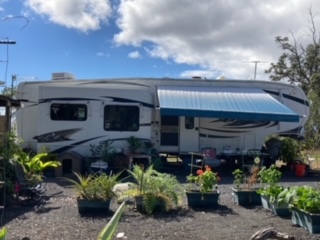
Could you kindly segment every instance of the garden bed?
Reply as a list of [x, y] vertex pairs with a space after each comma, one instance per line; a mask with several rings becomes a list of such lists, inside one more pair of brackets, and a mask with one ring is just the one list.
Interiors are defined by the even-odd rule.
[[[295, 236], [295, 239], [307, 239], [311, 240], [320, 239], [320, 234], [310, 234], [304, 228], [293, 226], [290, 217], [286, 218], [281, 218], [262, 208], [262, 206], [248, 207], [239, 206], [234, 203], [231, 196], [232, 190], [231, 190], [233, 178], [230, 176], [222, 176], [222, 181], [219, 187], [220, 193], [220, 207], [213, 209], [197, 209], [189, 210], [185, 201], [184, 208], [175, 210], [168, 213], [159, 213], [152, 217], [142, 215], [133, 209], [133, 205], [129, 205], [122, 216], [117, 232], [124, 232], [127, 239], [134, 240], [148, 239], [152, 240], [159, 239], [195, 239], [199, 240], [203, 239], [232, 239], [247, 240], [257, 231], [264, 228], [274, 227], [281, 232], [285, 232]], [[68, 240], [81, 239], [96, 239], [100, 231], [112, 216], [118, 205], [117, 203], [112, 202], [110, 212], [106, 214], [81, 216], [79, 215], [73, 189], [64, 182], [59, 179], [50, 179], [47, 185], [47, 190], [48, 202], [40, 207], [16, 205], [6, 209], [4, 215], [2, 223], [8, 228], [9, 239], [20, 240], [27, 237], [33, 240], [53, 239], [63, 239]], [[285, 186], [306, 184], [318, 186], [318, 178], [297, 178], [293, 177], [284, 177], [281, 184]], [[182, 182], [185, 180], [185, 176], [179, 176]]]

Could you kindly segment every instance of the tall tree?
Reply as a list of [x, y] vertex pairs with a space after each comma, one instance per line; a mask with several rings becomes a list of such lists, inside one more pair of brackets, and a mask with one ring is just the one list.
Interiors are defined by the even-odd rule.
[[306, 92], [311, 104], [311, 113], [308, 122], [305, 127], [305, 135], [309, 143], [312, 143], [313, 147], [320, 147], [320, 111], [319, 113], [320, 102], [320, 37], [315, 25], [312, 9], [309, 9], [310, 22], [309, 23], [309, 30], [310, 36], [309, 43], [305, 45], [295, 37], [294, 33], [290, 32], [292, 40], [290, 41], [289, 37], [284, 37], [278, 36], [275, 38], [276, 44], [284, 51], [279, 58], [277, 63], [271, 63], [269, 69], [265, 70], [265, 73], [269, 74], [272, 81], [279, 81], [283, 80], [288, 81], [292, 84], [297, 84]]

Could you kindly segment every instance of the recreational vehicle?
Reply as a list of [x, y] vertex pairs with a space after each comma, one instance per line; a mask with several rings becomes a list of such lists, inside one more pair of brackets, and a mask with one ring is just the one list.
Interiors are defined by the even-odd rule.
[[213, 147], [218, 152], [260, 148], [268, 135], [272, 134], [298, 136], [302, 134], [303, 127], [309, 115], [309, 103], [302, 89], [297, 86], [278, 82], [249, 80], [174, 79], [168, 78], [149, 79], [145, 78], [103, 79], [87, 79], [79, 80], [66, 73], [54, 73], [51, 80], [45, 81], [23, 82], [19, 84], [17, 91], [17, 97], [23, 104], [16, 114], [18, 136], [23, 139], [25, 146], [36, 151], [44, 147], [55, 153], [63, 153], [72, 151], [85, 156], [90, 155], [90, 145], [96, 145], [104, 141], [111, 141], [113, 146], [118, 151], [125, 152], [129, 149], [127, 139], [132, 136], [140, 139], [152, 141], [153, 145], [160, 153], [183, 156], [191, 152], [198, 152], [205, 147]]

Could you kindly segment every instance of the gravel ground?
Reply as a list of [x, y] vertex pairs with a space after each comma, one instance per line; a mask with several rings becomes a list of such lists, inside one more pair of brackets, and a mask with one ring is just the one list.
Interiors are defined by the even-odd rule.
[[[231, 190], [233, 178], [229, 175], [223, 176], [219, 186], [220, 192], [220, 206], [216, 209], [188, 209], [186, 203], [183, 208], [166, 213], [160, 213], [150, 217], [142, 215], [134, 210], [132, 205], [128, 205], [117, 228], [117, 233], [123, 232], [128, 240], [154, 239], [175, 240], [185, 239], [210, 240], [232, 239], [247, 240], [257, 231], [264, 228], [274, 227], [281, 232], [294, 235], [295, 239], [312, 240], [320, 239], [320, 234], [311, 234], [301, 227], [293, 226], [290, 218], [281, 218], [277, 216], [259, 206], [249, 208], [238, 206], [232, 201]], [[48, 179], [47, 190], [48, 202], [40, 207], [15, 205], [10, 207], [5, 210], [2, 222], [8, 229], [9, 240], [19, 240], [23, 239], [40, 240], [48, 239], [53, 240], [83, 240], [96, 239], [100, 231], [110, 219], [119, 205], [115, 202], [111, 203], [111, 212], [97, 216], [79, 216], [73, 189], [56, 178]], [[289, 173], [281, 179], [284, 186], [308, 184], [318, 186], [319, 177], [312, 177], [296, 178]], [[179, 175], [183, 183], [185, 176]]]

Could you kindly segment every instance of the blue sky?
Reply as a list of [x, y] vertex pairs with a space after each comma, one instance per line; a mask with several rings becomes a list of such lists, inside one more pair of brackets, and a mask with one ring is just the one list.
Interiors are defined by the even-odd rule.
[[269, 79], [263, 72], [272, 62], [276, 62], [281, 52], [274, 42], [276, 36], [291, 36], [290, 31], [304, 43], [308, 42], [308, 24], [309, 16], [308, 9], [312, 8], [317, 26], [319, 26], [320, 1], [304, 0], [289, 0], [285, 1], [271, 0], [258, 1], [254, 0], [228, 0], [224, 1], [214, 0], [157, 0], [54, 0], [0, 0], [0, 41], [12, 40], [17, 41], [15, 45], [0, 45], [0, 80], [10, 83], [12, 74], [18, 74], [18, 81], [49, 80], [53, 72], [69, 72], [79, 79], [107, 78], [112, 77], [166, 77], [181, 78], [199, 76], [215, 79], [221, 77], [237, 79], [252, 79], [254, 74], [254, 61], [260, 61], [257, 66], [257, 79]]

